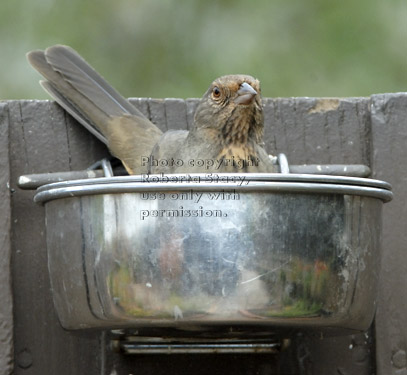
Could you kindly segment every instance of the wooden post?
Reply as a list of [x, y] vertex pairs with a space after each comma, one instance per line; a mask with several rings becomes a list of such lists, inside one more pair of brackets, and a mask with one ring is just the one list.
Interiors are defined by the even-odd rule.
[[376, 322], [376, 343], [377, 375], [398, 375], [407, 374], [407, 231], [407, 94], [393, 94], [373, 95], [372, 100], [372, 140], [373, 152], [372, 156], [374, 177], [387, 180], [393, 187], [395, 199], [384, 207], [382, 246], [382, 267], [380, 281], [380, 291]]
[[0, 103], [0, 372], [7, 375], [12, 373], [13, 369], [13, 327], [12, 304], [11, 277], [10, 270], [11, 248], [10, 236], [11, 216], [10, 193], [10, 175], [9, 152], [9, 126], [8, 109], [6, 103]]

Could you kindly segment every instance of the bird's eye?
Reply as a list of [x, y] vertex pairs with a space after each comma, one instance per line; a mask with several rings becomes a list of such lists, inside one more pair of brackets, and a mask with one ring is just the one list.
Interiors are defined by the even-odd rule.
[[213, 98], [217, 99], [218, 98], [221, 96], [221, 92], [219, 88], [216, 86], [215, 86], [212, 91], [212, 94]]

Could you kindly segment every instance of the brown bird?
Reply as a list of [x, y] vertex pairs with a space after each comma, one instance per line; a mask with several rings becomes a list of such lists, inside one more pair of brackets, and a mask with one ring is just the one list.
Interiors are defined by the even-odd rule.
[[220, 77], [214, 81], [204, 95], [195, 113], [193, 130], [189, 131], [168, 131], [164, 133], [100, 76], [78, 53], [68, 46], [56, 45], [43, 51], [38, 50], [27, 53], [27, 57], [32, 66], [47, 79], [40, 84], [70, 114], [98, 138], [107, 145], [111, 153], [121, 160], [129, 174], [153, 173], [216, 172], [275, 172], [276, 168], [269, 156], [263, 148], [263, 113], [259, 81], [248, 75], [231, 75]]

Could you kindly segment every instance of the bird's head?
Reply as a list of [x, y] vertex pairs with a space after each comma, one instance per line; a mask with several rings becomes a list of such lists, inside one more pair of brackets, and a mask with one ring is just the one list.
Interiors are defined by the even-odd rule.
[[256, 79], [247, 75], [227, 75], [219, 78], [212, 82], [209, 88], [204, 95], [195, 113], [195, 121], [196, 127], [210, 129], [219, 131], [228, 143], [239, 143], [247, 142], [247, 139], [253, 136], [257, 140], [262, 137], [263, 121], [263, 115], [260, 86], [260, 82]]

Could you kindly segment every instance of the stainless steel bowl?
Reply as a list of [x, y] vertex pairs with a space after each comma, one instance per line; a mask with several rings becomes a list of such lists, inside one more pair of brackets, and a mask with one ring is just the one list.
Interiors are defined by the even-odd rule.
[[185, 331], [240, 328], [273, 331], [293, 329], [308, 329], [316, 331], [366, 330], [374, 316], [380, 254], [381, 204], [392, 199], [390, 185], [382, 181], [361, 178], [286, 174], [196, 174], [192, 175], [133, 176], [91, 179], [50, 184], [39, 188], [34, 200], [45, 203], [49, 268], [55, 306], [62, 325], [67, 329], [137, 327], [173, 328]]

